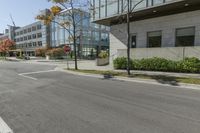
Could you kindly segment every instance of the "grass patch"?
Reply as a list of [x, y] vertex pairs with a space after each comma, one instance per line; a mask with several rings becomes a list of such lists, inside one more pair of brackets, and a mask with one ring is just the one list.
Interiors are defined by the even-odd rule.
[[196, 84], [200, 85], [200, 78], [194, 78], [178, 77], [169, 76], [159, 75], [153, 75], [137, 74], [131, 74], [129, 77], [126, 72], [107, 71], [95, 70], [79, 70], [71, 69], [67, 69], [65, 70], [70, 70], [76, 72], [80, 72], [90, 74], [95, 74], [106, 75], [117, 76], [133, 78], [150, 79], [156, 80], [157, 81], [161, 83], [166, 83], [166, 82], [173, 85], [177, 85], [177, 83], [181, 83]]

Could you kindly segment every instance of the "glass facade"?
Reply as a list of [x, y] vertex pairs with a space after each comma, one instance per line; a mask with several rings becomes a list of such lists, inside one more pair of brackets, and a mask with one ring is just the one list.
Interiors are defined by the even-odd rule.
[[[119, 14], [125, 13], [127, 10], [127, 0], [91, 0], [94, 10], [94, 19], [96, 20], [112, 16]], [[130, 9], [134, 9], [133, 8], [136, 10], [140, 9], [144, 9], [148, 7], [159, 5], [165, 3], [176, 1], [177, 0], [145, 0], [141, 2], [142, 1], [140, 0], [130, 0]], [[140, 4], [137, 3], [139, 3], [140, 1]]]
[[[77, 40], [76, 39], [77, 50], [78, 56], [84, 58], [88, 58], [92, 53], [94, 58], [97, 55], [99, 48], [100, 45], [101, 49], [108, 49], [109, 47], [109, 30], [107, 27], [98, 25], [98, 24], [91, 23], [90, 16], [89, 18], [89, 13], [85, 12], [82, 12], [81, 15], [79, 14], [76, 15], [77, 22], [79, 22], [76, 26], [76, 30], [77, 30], [76, 34]], [[52, 23], [51, 26], [51, 46], [54, 47], [61, 47], [67, 44], [68, 46], [69, 44], [73, 51], [73, 41], [70, 38], [70, 34], [68, 31], [57, 24], [56, 23]], [[55, 19], [55, 21], [60, 22], [65, 21], [69, 19], [68, 16], [63, 13], [63, 14]], [[73, 27], [69, 25], [68, 29], [72, 34], [73, 30]], [[84, 15], [82, 14], [83, 13], [84, 13]]]

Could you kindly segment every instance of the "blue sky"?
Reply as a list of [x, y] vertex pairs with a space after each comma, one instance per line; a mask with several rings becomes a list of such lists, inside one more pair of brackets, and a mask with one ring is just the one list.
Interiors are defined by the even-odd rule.
[[12, 22], [9, 16], [11, 13], [16, 25], [19, 26], [24, 26], [31, 23], [36, 21], [35, 18], [35, 17], [40, 10], [51, 7], [53, 3], [47, 2], [47, 0], [0, 0], [0, 33], [1, 33], [7, 28], [7, 24], [13, 25], [12, 24]]

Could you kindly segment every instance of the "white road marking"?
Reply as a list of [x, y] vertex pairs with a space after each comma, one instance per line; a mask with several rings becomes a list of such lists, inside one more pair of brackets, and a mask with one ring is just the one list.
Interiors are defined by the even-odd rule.
[[42, 71], [30, 72], [24, 73], [20, 73], [20, 75], [27, 75], [31, 74], [44, 73], [56, 71], [57, 70], [45, 70], [47, 71]]
[[[48, 70], [46, 71], [42, 71], [30, 72], [17, 74], [20, 76], [34, 80], [36, 80], [38, 79], [30, 76], [26, 76], [32, 74], [37, 74], [42, 73], [53, 72], [57, 70]], [[0, 133], [1, 133], [1, 132], [0, 131]]]
[[[22, 74], [17, 74], [20, 76], [34, 80], [37, 80], [37, 78], [29, 77], [31, 76], [26, 76]], [[1, 133], [1, 132], [0, 131], [0, 133]]]
[[0, 133], [14, 133], [11, 129], [4, 121], [0, 116]]

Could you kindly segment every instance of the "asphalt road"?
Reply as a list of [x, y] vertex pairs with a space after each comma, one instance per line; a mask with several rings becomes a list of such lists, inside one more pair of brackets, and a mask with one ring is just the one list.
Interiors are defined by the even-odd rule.
[[8, 125], [8, 126], [14, 130], [14, 133], [200, 133], [200, 91], [196, 90], [147, 84], [120, 81], [86, 77], [69, 74], [62, 72], [54, 71], [42, 73], [29, 74], [28, 76], [35, 78], [35, 80], [18, 75], [18, 74], [23, 73], [39, 71], [52, 70], [55, 66], [42, 65], [36, 64], [31, 64], [12, 62], [0, 62], [0, 115]]

